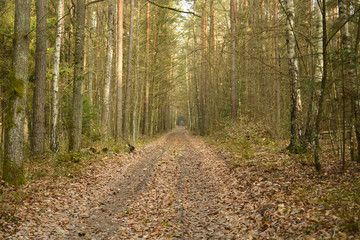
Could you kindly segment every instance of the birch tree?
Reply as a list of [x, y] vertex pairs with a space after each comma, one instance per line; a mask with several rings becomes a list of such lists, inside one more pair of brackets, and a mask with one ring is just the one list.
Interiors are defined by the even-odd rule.
[[299, 120], [299, 115], [302, 108], [300, 88], [299, 79], [299, 67], [298, 60], [296, 52], [295, 24], [294, 19], [295, 17], [294, 0], [287, 0], [286, 4], [287, 26], [286, 30], [287, 34], [287, 48], [288, 58], [289, 72], [291, 92], [291, 119], [290, 117], [291, 131], [290, 144], [287, 148], [292, 152], [296, 152], [300, 151], [301, 145], [300, 141], [301, 133], [300, 125]]
[[63, 31], [64, 22], [63, 17], [64, 4], [64, 0], [58, 0], [58, 20], [57, 33], [55, 45], [54, 60], [53, 70], [52, 89], [51, 123], [50, 136], [50, 149], [54, 152], [58, 152], [59, 148], [58, 126], [59, 108], [59, 78], [60, 66], [61, 50]]
[[15, 15], [13, 49], [13, 54], [11, 78], [9, 80], [8, 96], [6, 118], [5, 139], [5, 147], [3, 169], [3, 179], [9, 183], [17, 185], [24, 184], [25, 182], [24, 169], [24, 126], [26, 110], [26, 104], [28, 80], [29, 52], [29, 48], [30, 38], [29, 40], [30, 24], [31, 0], [15, 0]]

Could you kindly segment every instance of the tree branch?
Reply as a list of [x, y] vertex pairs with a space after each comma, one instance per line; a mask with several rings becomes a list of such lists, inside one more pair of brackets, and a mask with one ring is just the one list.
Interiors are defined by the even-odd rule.
[[328, 45], [332, 39], [342, 28], [343, 27], [359, 12], [360, 12], [360, 8], [358, 8], [343, 24], [330, 36], [326, 43], [326, 46], [328, 46]]
[[176, 9], [171, 7], [165, 6], [160, 5], [150, 0], [146, 0], [150, 3], [160, 8], [161, 8], [177, 12], [182, 13], [195, 15], [194, 16], [201, 18], [202, 17], [193, 12], [188, 11], [184, 11]]
[[87, 7], [92, 4], [99, 3], [97, 2], [102, 2], [105, 0], [96, 0], [89, 2], [86, 4], [86, 8]]

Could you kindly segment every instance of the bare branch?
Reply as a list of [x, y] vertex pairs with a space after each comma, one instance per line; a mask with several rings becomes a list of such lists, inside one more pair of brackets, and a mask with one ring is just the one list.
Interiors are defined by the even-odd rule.
[[159, 5], [159, 4], [154, 2], [150, 0], [146, 0], [150, 3], [160, 8], [161, 8], [177, 12], [181, 13], [190, 14], [191, 14], [197, 17], [201, 18], [202, 17], [193, 12], [188, 11], [184, 11], [176, 9], [171, 7]]

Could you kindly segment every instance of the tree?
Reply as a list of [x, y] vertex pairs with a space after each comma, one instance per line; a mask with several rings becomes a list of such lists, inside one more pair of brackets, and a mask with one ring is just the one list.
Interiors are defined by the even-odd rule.
[[35, 62], [36, 60], [35, 69], [35, 80], [33, 102], [32, 135], [31, 140], [31, 144], [32, 152], [36, 155], [44, 153], [45, 149], [45, 123], [46, 81], [47, 52], [47, 0], [36, 0], [36, 51]]
[[25, 119], [28, 78], [29, 54], [29, 48], [30, 38], [29, 40], [30, 24], [31, 0], [15, 0], [15, 20], [14, 29], [13, 52], [12, 68], [11, 77], [9, 81], [9, 85], [7, 90], [9, 94], [7, 104], [5, 136], [5, 147], [3, 171], [3, 179], [12, 184], [19, 185], [25, 183], [24, 170], [23, 164], [24, 158], [24, 123]]
[[110, 86], [112, 77], [113, 55], [113, 6], [112, 2], [111, 2], [108, 7], [108, 33], [107, 50], [106, 69], [104, 82], [103, 95], [103, 103], [102, 124], [102, 130], [104, 134], [109, 134], [110, 126]]
[[[342, 25], [341, 32], [342, 55], [342, 59], [344, 66], [344, 77], [343, 81], [344, 81], [343, 85], [351, 89], [349, 92], [351, 99], [353, 107], [352, 107], [354, 112], [355, 130], [357, 138], [358, 144], [358, 156], [360, 156], [360, 112], [358, 100], [358, 88], [356, 76], [356, 67], [354, 59], [353, 55], [355, 55], [352, 51], [352, 42], [351, 35], [349, 29], [349, 24], [347, 23], [349, 19], [348, 1], [342, 0], [338, 0], [339, 16], [340, 24]], [[343, 157], [343, 169], [345, 166], [345, 157]]]
[[147, 2], [147, 6], [146, 25], [146, 60], [145, 65], [146, 63], [145, 70], [145, 99], [144, 128], [144, 133], [146, 136], [149, 132], [150, 114], [150, 77], [149, 79], [150, 71], [150, 4], [151, 3]]
[[199, 119], [200, 129], [200, 133], [202, 136], [206, 135], [207, 129], [207, 110], [206, 112], [207, 104], [207, 50], [207, 0], [203, 0], [202, 3], [202, 22], [201, 45], [201, 49], [202, 47], [200, 60], [201, 62], [201, 68], [200, 91], [200, 112]]
[[238, 101], [237, 98], [238, 94], [237, 89], [237, 77], [236, 56], [236, 5], [236, 0], [231, 0], [230, 11], [231, 36], [231, 89], [231, 116], [232, 120], [236, 120], [237, 116]]
[[117, 55], [118, 53], [117, 66], [117, 90], [116, 111], [116, 140], [118, 141], [120, 140], [122, 135], [123, 113], [123, 95], [122, 91], [123, 79], [122, 73], [123, 75], [123, 0], [119, 0], [118, 5], [118, 50]]
[[76, 9], [76, 22], [75, 45], [75, 61], [74, 72], [73, 91], [72, 114], [72, 123], [70, 137], [69, 146], [69, 150], [79, 152], [81, 148], [82, 121], [83, 96], [82, 95], [82, 86], [84, 70], [84, 40], [85, 34], [84, 34], [86, 5], [85, 4], [85, 0], [77, 0]]
[[58, 123], [59, 113], [59, 79], [60, 65], [61, 51], [63, 31], [64, 22], [63, 18], [64, 0], [58, 0], [58, 20], [57, 33], [55, 45], [53, 78], [52, 81], [52, 97], [51, 118], [50, 141], [50, 148], [54, 153], [59, 151]]
[[130, 24], [129, 37], [128, 58], [127, 72], [126, 87], [125, 105], [124, 120], [124, 136], [127, 140], [130, 134], [130, 104], [131, 96], [132, 74], [132, 62], [133, 50], [134, 28], [134, 12], [135, 4], [134, 0], [131, 0], [130, 11]]
[[291, 89], [291, 133], [290, 144], [287, 148], [292, 152], [297, 152], [301, 151], [301, 145], [300, 141], [301, 135], [301, 131], [299, 121], [299, 115], [301, 111], [302, 107], [300, 90], [299, 77], [299, 67], [298, 60], [296, 52], [296, 47], [295, 24], [294, 20], [295, 16], [294, 1], [292, 0], [287, 0], [286, 10], [287, 20], [287, 30], [286, 28], [287, 36], [287, 44], [288, 60]]

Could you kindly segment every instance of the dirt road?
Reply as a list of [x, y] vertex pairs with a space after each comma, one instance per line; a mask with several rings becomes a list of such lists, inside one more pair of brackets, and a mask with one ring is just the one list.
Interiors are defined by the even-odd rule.
[[177, 128], [157, 141], [157, 142], [146, 148], [127, 166], [122, 168], [123, 175], [119, 176], [116, 186], [116, 191], [106, 196], [99, 206], [94, 206], [88, 218], [79, 225], [76, 232], [70, 232], [66, 238], [117, 239], [225, 239], [238, 238], [236, 232], [235, 216], [229, 215], [229, 207], [226, 203], [224, 196], [226, 188], [222, 180], [229, 171], [222, 161], [217, 160], [205, 147], [202, 141], [192, 136], [183, 128]]
[[[302, 190], [315, 182], [310, 179], [303, 181], [304, 177], [299, 174], [299, 165], [284, 166], [282, 171], [279, 164], [269, 169], [248, 161], [233, 169], [229, 168], [224, 153], [216, 154], [214, 150], [205, 144], [202, 138], [193, 136], [183, 128], [178, 128], [139, 150], [134, 154], [127, 154], [114, 157], [106, 157], [96, 164], [88, 166], [81, 176], [73, 179], [68, 178], [53, 182], [40, 182], [34, 187], [38, 192], [24, 201], [14, 217], [20, 222], [10, 239], [187, 239], [191, 240], [202, 239], [303, 239], [334, 238], [337, 230], [338, 218], [327, 210], [323, 215], [319, 215], [320, 206], [299, 196], [298, 183], [304, 183]], [[269, 155], [266, 164], [272, 164], [279, 156]]]

